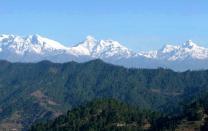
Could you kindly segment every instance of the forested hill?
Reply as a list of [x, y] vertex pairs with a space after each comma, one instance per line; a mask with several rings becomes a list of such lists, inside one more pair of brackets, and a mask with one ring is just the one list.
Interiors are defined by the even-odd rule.
[[96, 100], [87, 104], [88, 105], [78, 107], [71, 110], [67, 112], [67, 114], [60, 116], [54, 120], [49, 122], [43, 123], [34, 124], [30, 129], [30, 131], [52, 131], [73, 130], [90, 131], [94, 130], [105, 131], [121, 131], [119, 130], [128, 131], [178, 131], [208, 131], [208, 93], [206, 96], [196, 100], [192, 101], [181, 107], [183, 110], [180, 114], [176, 115], [164, 115], [161, 113], [153, 112], [149, 110], [142, 110], [138, 108], [113, 100], [105, 99], [107, 100]]
[[0, 129], [5, 128], [5, 126], [13, 128], [28, 128], [33, 123], [40, 120], [47, 120], [56, 117], [72, 108], [86, 103], [95, 99], [108, 98], [119, 100], [128, 104], [137, 106], [142, 109], [152, 109], [157, 111], [164, 110], [169, 113], [177, 111], [179, 109], [177, 105], [183, 101], [194, 99], [198, 97], [208, 90], [208, 70], [200, 71], [175, 72], [167, 69], [130, 69], [105, 63], [100, 60], [95, 60], [90, 62], [79, 64], [81, 63], [72, 62], [61, 64], [44, 61], [37, 63], [12, 63], [5, 61], [0, 61], [0, 121]]
[[113, 131], [126, 130], [133, 131], [142, 130], [146, 130], [151, 128], [151, 124], [157, 119], [157, 114], [152, 112], [147, 111], [143, 111], [137, 108], [124, 104], [124, 103], [113, 100], [105, 99], [107, 100], [98, 100], [91, 102], [84, 106], [81, 106], [70, 111], [68, 111], [66, 115], [63, 115], [57, 118], [53, 121], [46, 123], [40, 123], [32, 126], [30, 130], [33, 131], [60, 131], [64, 130], [73, 131], [73, 130], [80, 131]]

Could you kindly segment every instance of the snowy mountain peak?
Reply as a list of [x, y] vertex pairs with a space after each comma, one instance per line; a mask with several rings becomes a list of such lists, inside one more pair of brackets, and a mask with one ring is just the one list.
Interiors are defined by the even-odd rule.
[[94, 41], [97, 41], [94, 37], [89, 35], [89, 36], [86, 37], [86, 41], [90, 41], [88, 42], [92, 41], [90, 42]]
[[186, 41], [183, 45], [179, 46], [175, 46], [171, 45], [166, 46], [161, 50], [160, 51], [158, 54], [157, 59], [161, 59], [173, 61], [180, 60], [180, 61], [184, 60], [188, 60], [192, 59], [196, 60], [197, 58], [197, 60], [208, 59], [208, 49], [203, 47], [199, 46], [190, 40]]
[[97, 40], [93, 37], [91, 36], [87, 36], [86, 40], [71, 48], [71, 49], [74, 54], [90, 56], [97, 58], [107, 58], [115, 56], [126, 57], [130, 56], [131, 52], [129, 49], [119, 43], [119, 42], [111, 40]]
[[13, 35], [9, 35], [4, 34], [0, 35], [0, 42], [1, 42], [13, 39], [15, 36]]
[[43, 37], [37, 34], [33, 34], [35, 35], [30, 35], [24, 38], [26, 39], [30, 39], [36, 41], [36, 42], [40, 40], [39, 39], [43, 38]]
[[87, 36], [85, 41], [81, 42], [78, 46], [83, 46], [85, 48], [90, 49], [88, 50], [92, 51], [94, 47], [98, 44], [98, 42], [95, 38], [91, 36]]
[[46, 55], [46, 54], [49, 55], [50, 53], [54, 53], [66, 50], [67, 48], [62, 45], [59, 43], [53, 40], [43, 37], [39, 35], [30, 35], [26, 37], [17, 36], [11, 35], [1, 35], [0, 38], [0, 51], [5, 54], [9, 54], [18, 55], [24, 56], [29, 54]]
[[47, 48], [47, 49], [56, 50], [64, 50], [68, 48], [64, 46], [58, 42], [47, 38], [41, 36], [37, 34], [34, 35], [31, 35], [25, 38], [25, 40], [31, 44], [38, 46], [41, 46], [42, 49]]
[[194, 42], [192, 40], [188, 40], [187, 39], [186, 43], [190, 44]]
[[187, 41], [183, 44], [184, 49], [185, 48], [191, 48], [199, 46], [192, 41], [193, 40], [189, 40]]
[[163, 48], [159, 50], [164, 53], [169, 53], [180, 48], [180, 46], [177, 46], [168, 44], [164, 46], [163, 47]]
[[139, 52], [139, 54], [147, 58], [158, 59], [156, 60], [179, 61], [194, 59], [195, 60], [203, 60], [208, 59], [208, 49], [203, 47], [199, 46], [190, 40], [188, 40], [182, 45], [168, 45], [170, 44], [163, 46], [160, 50], [144, 52]]
[[110, 63], [123, 65], [129, 67], [145, 67], [171, 66], [172, 63], [176, 68], [180, 66], [177, 65], [179, 61], [179, 63], [185, 63], [182, 67], [187, 65], [190, 62], [192, 65], [195, 61], [202, 62], [207, 62], [207, 67], [203, 64], [199, 66], [208, 68], [208, 48], [205, 48], [196, 44], [190, 40], [181, 45], [171, 45], [169, 44], [158, 50], [152, 51], [141, 51], [137, 53], [130, 50], [118, 42], [113, 40], [97, 40], [91, 36], [87, 36], [85, 40], [76, 45], [72, 47], [66, 47], [58, 42], [47, 38], [37, 34], [24, 37], [13, 35], [0, 35], [0, 60], [8, 60], [14, 62], [35, 62], [43, 60], [49, 60], [55, 62], [67, 62], [73, 60], [78, 62], [82, 62], [98, 58]]

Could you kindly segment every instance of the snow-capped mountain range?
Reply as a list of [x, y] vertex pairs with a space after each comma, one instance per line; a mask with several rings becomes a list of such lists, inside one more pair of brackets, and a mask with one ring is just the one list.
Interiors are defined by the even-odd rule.
[[86, 37], [84, 41], [72, 47], [67, 47], [63, 45], [56, 41], [43, 37], [39, 35], [30, 35], [26, 37], [17, 36], [13, 35], [0, 35], [0, 60], [7, 60], [13, 62], [36, 62], [44, 60], [49, 60], [53, 62], [65, 62], [72, 61], [83, 62], [88, 61], [94, 59], [101, 59], [107, 62], [114, 64], [121, 65], [126, 67], [145, 68], [154, 68], [163, 67], [170, 68], [176, 70], [199, 69], [208, 69], [208, 48], [203, 47], [198, 45], [194, 43], [190, 40], [181, 45], [166, 45], [162, 48], [158, 50], [145, 52], [143, 51], [135, 52], [129, 49], [118, 42], [113, 40], [97, 40], [91, 36]]

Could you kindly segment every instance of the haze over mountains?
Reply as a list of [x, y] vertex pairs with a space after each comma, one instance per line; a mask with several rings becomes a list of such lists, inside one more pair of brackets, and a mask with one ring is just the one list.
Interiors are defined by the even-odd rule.
[[105, 61], [113, 64], [120, 65], [127, 67], [144, 68], [156, 68], [160, 67], [169, 68], [179, 71], [182, 71], [190, 69], [192, 70], [207, 69], [208, 65], [208, 48], [203, 47], [196, 44], [190, 40], [181, 45], [166, 45], [159, 50], [143, 52], [143, 51], [136, 52], [129, 49], [118, 42], [113, 40], [97, 40], [91, 36], [89, 36], [83, 41], [72, 47], [67, 47], [56, 41], [43, 37], [39, 35], [30, 35], [26, 37], [17, 36], [13, 35], [0, 35], [0, 60], [7, 60], [13, 62], [36, 62], [44, 60], [48, 60], [54, 62], [59, 62], [61, 63], [70, 61], [83, 62], [88, 61], [94, 59], [101, 59]]

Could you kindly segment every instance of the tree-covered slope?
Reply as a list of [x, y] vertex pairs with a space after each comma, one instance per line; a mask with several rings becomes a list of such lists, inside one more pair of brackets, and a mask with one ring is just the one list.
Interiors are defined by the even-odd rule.
[[165, 110], [171, 112], [171, 109], [177, 109], [176, 106], [182, 100], [189, 100], [199, 96], [202, 92], [206, 92], [208, 88], [208, 71], [188, 71], [179, 73], [166, 69], [128, 69], [123, 67], [107, 64], [99, 60], [95, 60], [81, 64], [72, 62], [61, 64], [44, 61], [35, 64], [33, 63], [10, 63], [6, 61], [1, 61], [0, 64], [0, 120], [0, 127], [4, 128], [5, 125], [16, 125], [16, 127], [26, 128], [36, 121], [44, 119], [47, 120], [56, 117], [70, 109], [77, 106], [96, 99], [105, 98], [111, 98], [119, 100], [131, 105], [139, 106], [142, 109]]
[[41, 123], [34, 125], [31, 127], [31, 131], [56, 131], [71, 130], [90, 131], [95, 130], [95, 131], [99, 130], [101, 131], [112, 130], [110, 131], [117, 130], [143, 130], [150, 129], [151, 127], [151, 122], [155, 120], [156, 116], [157, 115], [152, 112], [146, 111], [141, 111], [140, 109], [133, 107], [131, 107], [123, 103], [113, 100], [108, 99], [104, 100], [98, 100], [91, 102], [84, 106], [81, 106], [70, 111], [68, 111], [66, 115], [63, 115], [55, 119], [54, 121], [46, 123], [45, 124]]
[[128, 131], [134, 131], [132, 130], [138, 131], [140, 130], [153, 131], [208, 131], [208, 104], [207, 100], [208, 96], [206, 93], [206, 96], [196, 100], [190, 102], [180, 107], [183, 108], [183, 111], [177, 115], [171, 114], [173, 115], [165, 115], [162, 113], [153, 112], [149, 110], [142, 110], [138, 108], [131, 106], [115, 100], [110, 99], [96, 100], [87, 104], [83, 106], [80, 106], [69, 111], [64, 115], [59, 116], [59, 117], [52, 121], [45, 122], [33, 124], [30, 129], [30, 131], [95, 131], [121, 131], [119, 130]]
[[181, 104], [182, 111], [176, 115], [174, 114], [165, 115], [157, 117], [155, 120], [154, 127], [153, 125], [154, 130], [160, 129], [164, 130], [187, 131], [207, 131], [208, 129], [208, 94], [206, 93], [205, 93], [199, 98], [184, 102], [182, 106]]

